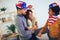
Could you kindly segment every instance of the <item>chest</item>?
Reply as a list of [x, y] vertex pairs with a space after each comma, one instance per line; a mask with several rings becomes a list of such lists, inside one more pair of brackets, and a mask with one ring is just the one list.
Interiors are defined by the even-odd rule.
[[60, 29], [60, 23], [57, 19], [55, 22], [54, 22], [49, 23], [48, 21], [48, 24], [49, 28], [54, 29]]
[[26, 19], [24, 17], [22, 20], [23, 25], [26, 27], [27, 27]]

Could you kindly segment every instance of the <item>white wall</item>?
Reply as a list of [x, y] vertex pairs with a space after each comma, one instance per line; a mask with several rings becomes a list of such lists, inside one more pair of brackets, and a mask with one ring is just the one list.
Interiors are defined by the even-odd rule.
[[[35, 16], [38, 21], [39, 28], [43, 26], [45, 23], [48, 17], [48, 8], [49, 4], [53, 2], [58, 2], [56, 3], [60, 4], [60, 0], [22, 0], [24, 1], [28, 4], [32, 4], [34, 9], [33, 8]], [[15, 4], [16, 4], [18, 0], [0, 0], [0, 9], [2, 7], [6, 7], [7, 8], [6, 12], [11, 11], [16, 11]]]

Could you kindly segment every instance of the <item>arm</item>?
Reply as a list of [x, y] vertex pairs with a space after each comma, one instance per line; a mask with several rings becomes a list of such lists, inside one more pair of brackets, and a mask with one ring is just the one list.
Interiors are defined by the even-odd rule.
[[31, 22], [28, 18], [27, 24], [28, 22], [29, 27], [28, 25], [28, 29], [32, 30], [33, 33], [38, 27], [37, 22], [37, 20], [36, 22], [34, 18]]
[[33, 17], [32, 22], [32, 29], [34, 29], [34, 31], [38, 28], [38, 24], [36, 19], [34, 18], [36, 17]]
[[33, 26], [32, 28], [34, 28], [35, 31], [38, 27], [38, 23], [36, 19], [35, 18], [34, 16], [32, 23], [32, 27]]
[[22, 35], [25, 37], [27, 37], [27, 39], [31, 37], [32, 36], [31, 33], [32, 35], [31, 30], [25, 30], [22, 20], [18, 17], [17, 18], [17, 25], [18, 29], [16, 29], [20, 32], [21, 30]]
[[42, 28], [39, 32], [37, 36], [41, 37], [41, 35], [47, 27], [48, 25], [48, 20], [45, 25], [44, 24], [44, 28], [43, 26]]
[[40, 31], [40, 33], [45, 32], [43, 31], [47, 28], [48, 24], [48, 20], [45, 25], [44, 25]]

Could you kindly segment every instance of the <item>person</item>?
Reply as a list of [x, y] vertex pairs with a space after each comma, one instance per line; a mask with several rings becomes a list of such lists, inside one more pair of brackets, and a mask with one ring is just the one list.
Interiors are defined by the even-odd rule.
[[43, 31], [48, 27], [49, 33], [49, 40], [58, 40], [60, 37], [60, 18], [58, 17], [60, 9], [58, 4], [57, 3], [53, 3], [49, 5], [49, 13], [48, 11], [49, 17], [45, 25], [44, 26], [39, 32], [37, 36], [41, 37]]
[[19, 1], [17, 5], [16, 3], [17, 12], [16, 21], [16, 27], [18, 31], [20, 39], [21, 40], [30, 40], [32, 36], [32, 31], [35, 29], [33, 28], [30, 29], [32, 30], [28, 29], [25, 17], [23, 16], [27, 14], [25, 13], [26, 11], [26, 7], [27, 9], [26, 4], [26, 3], [22, 1]]
[[30, 29], [34, 27], [36, 27], [34, 29], [36, 30], [38, 27], [37, 21], [36, 20], [34, 16], [33, 17], [33, 13], [31, 9], [28, 9], [26, 12], [26, 13], [25, 17], [27, 21], [26, 20], [28, 28]]
[[29, 8], [26, 12], [26, 15], [25, 16], [28, 28], [29, 29], [31, 30], [31, 28], [34, 28], [33, 32], [32, 30], [33, 35], [32, 33], [32, 38], [29, 40], [35, 40], [33, 39], [37, 40], [38, 40], [38, 39], [35, 34], [36, 33], [35, 30], [37, 30], [38, 26], [37, 22], [34, 16], [33, 15], [33, 11], [30, 9]]

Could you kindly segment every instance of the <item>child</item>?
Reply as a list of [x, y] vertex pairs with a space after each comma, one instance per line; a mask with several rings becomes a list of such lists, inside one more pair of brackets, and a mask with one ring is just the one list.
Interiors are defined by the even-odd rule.
[[60, 18], [58, 17], [60, 8], [59, 9], [59, 5], [57, 3], [53, 3], [49, 5], [49, 10], [48, 14], [49, 12], [49, 17], [44, 27], [42, 28], [38, 34], [39, 38], [41, 36], [43, 31], [48, 27], [49, 33], [49, 40], [58, 40], [59, 37], [60, 39]]

